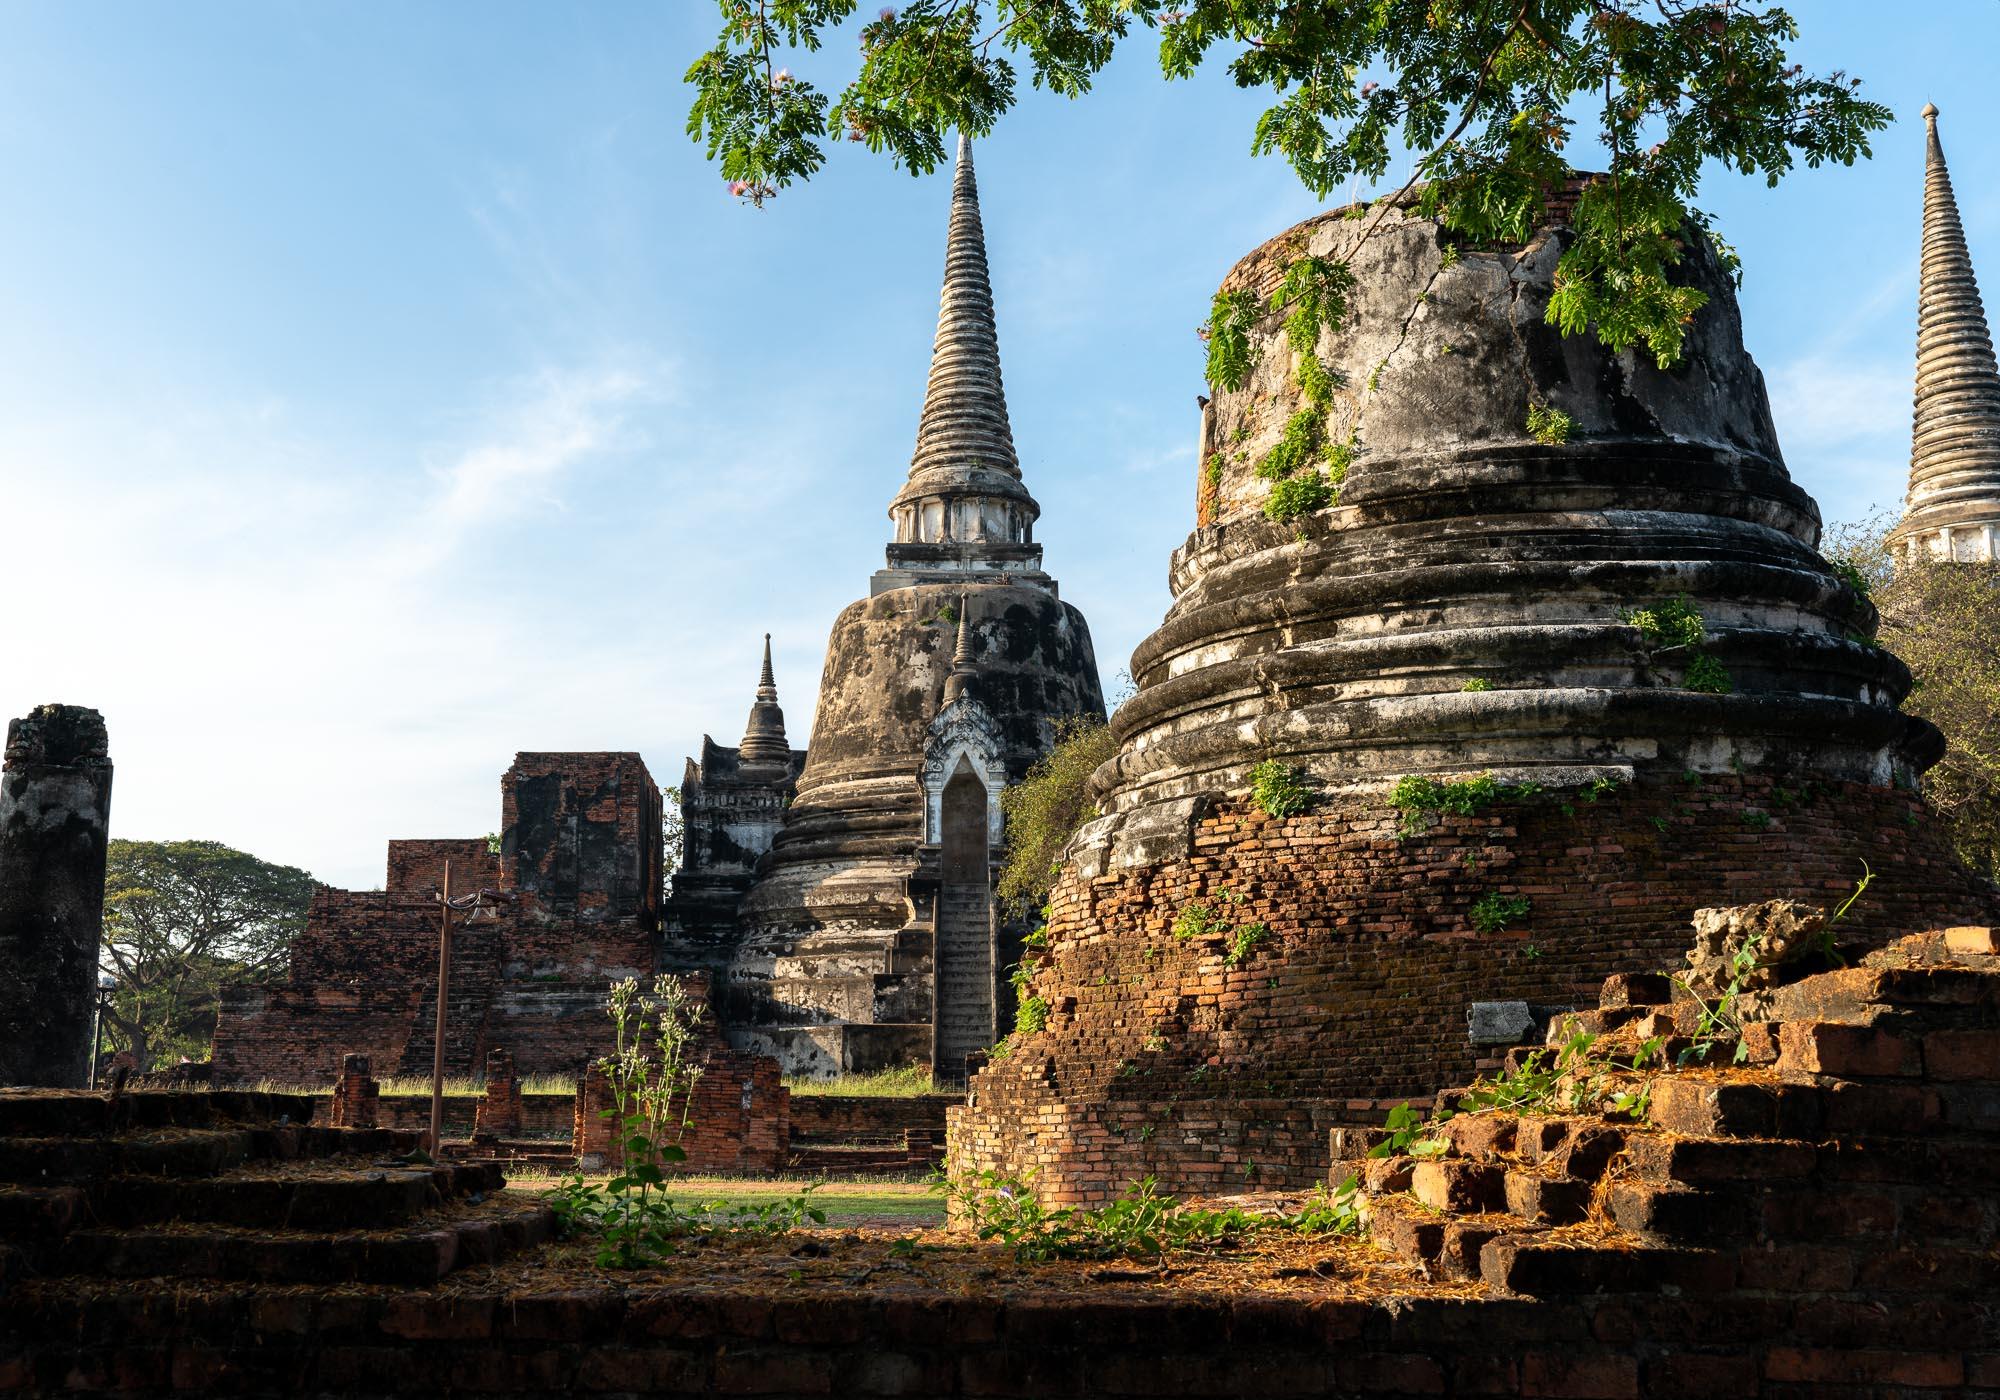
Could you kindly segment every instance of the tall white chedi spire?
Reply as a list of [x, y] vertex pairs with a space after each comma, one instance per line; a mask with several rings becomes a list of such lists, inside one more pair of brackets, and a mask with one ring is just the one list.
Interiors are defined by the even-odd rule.
[[1911, 467], [1906, 514], [1896, 529], [1897, 542], [1908, 552], [1924, 550], [1942, 558], [1993, 561], [2000, 554], [2000, 374], [1938, 133], [1938, 108], [1926, 104], [1927, 143]]
[[888, 552], [889, 568], [877, 574], [873, 592], [927, 582], [1045, 581], [1031, 533], [1040, 508], [1022, 482], [1003, 389], [995, 312], [970, 140], [959, 137], [948, 228], [944, 274], [929, 377], [908, 478], [888, 509], [896, 531]]

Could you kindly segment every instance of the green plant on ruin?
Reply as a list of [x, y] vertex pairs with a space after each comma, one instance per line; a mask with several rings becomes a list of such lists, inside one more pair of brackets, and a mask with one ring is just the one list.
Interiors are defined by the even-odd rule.
[[1575, 426], [1573, 418], [1561, 410], [1543, 403], [1532, 403], [1527, 413], [1526, 430], [1535, 441], [1545, 446], [1556, 446], [1568, 443]]
[[1258, 763], [1250, 771], [1252, 802], [1267, 815], [1282, 819], [1306, 810], [1312, 803], [1315, 793], [1310, 777], [1303, 769], [1276, 759], [1268, 759]]
[[1232, 932], [1228, 949], [1223, 960], [1226, 966], [1235, 967], [1246, 961], [1257, 947], [1268, 937], [1269, 931], [1265, 923], [1255, 922], [1238, 927]]
[[1683, 594], [1646, 608], [1623, 610], [1620, 615], [1621, 621], [1636, 628], [1645, 644], [1655, 648], [1699, 647], [1705, 639], [1705, 623], [1701, 613], [1687, 596]]
[[1362, 1226], [1360, 1211], [1361, 1190], [1357, 1176], [1349, 1173], [1337, 1187], [1329, 1188], [1323, 1183], [1316, 1185], [1302, 1202], [1298, 1211], [1284, 1223], [1294, 1232], [1308, 1236], [1352, 1235], [1360, 1233]]
[[598, 1262], [604, 1267], [633, 1268], [656, 1264], [690, 1234], [724, 1231], [777, 1233], [826, 1220], [804, 1193], [784, 1201], [748, 1206], [711, 1202], [689, 1207], [678, 1204], [665, 1193], [665, 1168], [687, 1160], [680, 1142], [688, 1125], [694, 1087], [703, 1073], [694, 1052], [704, 1009], [678, 978], [662, 974], [646, 994], [632, 978], [612, 986], [608, 1007], [614, 1030], [614, 1052], [598, 1062], [614, 1102], [602, 1115], [614, 1125], [619, 1167], [606, 1183], [587, 1182], [579, 1170], [561, 1182], [546, 1197], [565, 1233], [589, 1233], [599, 1237]]
[[1754, 933], [1748, 936], [1732, 956], [1729, 964], [1730, 978], [1715, 1002], [1711, 1003], [1691, 986], [1685, 978], [1677, 976], [1674, 980], [1699, 1006], [1697, 1024], [1688, 1046], [1680, 1051], [1677, 1062], [1682, 1066], [1707, 1061], [1720, 1039], [1735, 1039], [1734, 1063], [1742, 1063], [1748, 1056], [1748, 1046], [1742, 1039], [1742, 1023], [1735, 1005], [1744, 983], [1759, 964], [1764, 941], [1762, 933]]
[[1433, 1139], [1428, 1133], [1428, 1126], [1421, 1111], [1410, 1103], [1396, 1104], [1389, 1110], [1384, 1123], [1384, 1135], [1367, 1153], [1371, 1159], [1384, 1159], [1405, 1155], [1426, 1157], [1440, 1155], [1445, 1149], [1443, 1145], [1432, 1147]]
[[[1351, 1179], [1335, 1191], [1316, 1191], [1296, 1213], [1275, 1215], [1252, 1214], [1236, 1208], [1218, 1210], [1187, 1205], [1159, 1192], [1156, 1178], [1147, 1177], [1130, 1184], [1119, 1198], [1101, 1207], [1047, 1207], [1035, 1196], [1031, 1174], [1024, 1178], [989, 1170], [943, 1179], [939, 1187], [948, 1198], [952, 1215], [970, 1227], [978, 1239], [1007, 1245], [1018, 1263], [1035, 1264], [1067, 1260], [1156, 1260], [1173, 1255], [1229, 1249], [1258, 1233], [1349, 1234], [1359, 1232], [1358, 1185]], [[1150, 1123], [1139, 1131], [1142, 1143], [1152, 1137]]]
[[1275, 483], [1265, 501], [1264, 512], [1267, 518], [1279, 523], [1287, 523], [1335, 503], [1337, 493], [1324, 476], [1316, 472], [1308, 476], [1285, 479]]
[[1050, 1013], [1050, 1006], [1047, 1000], [1037, 995], [1029, 994], [1018, 1001], [1014, 1031], [1018, 1034], [1033, 1034], [1045, 1029]]
[[1022, 781], [1005, 789], [1000, 796], [1006, 834], [1006, 853], [995, 893], [1012, 910], [1022, 912], [1044, 904], [1054, 883], [1064, 849], [1081, 825], [1099, 815], [1087, 792], [1091, 773], [1117, 751], [1109, 726], [1084, 715], [1058, 721], [1055, 744]]
[[1224, 472], [1224, 461], [1221, 453], [1211, 453], [1204, 466], [1203, 477], [1205, 483], [1210, 489], [1220, 488]]
[[1464, 682], [1460, 689], [1462, 693], [1480, 693], [1491, 692], [1494, 688], [1493, 682], [1489, 679], [1482, 677], [1474, 677]]
[[1772, 819], [1769, 813], [1756, 809], [1745, 809], [1741, 814], [1742, 821], [1754, 829], [1761, 830], [1767, 828], [1771, 823]]
[[1691, 658], [1683, 674], [1683, 688], [1699, 693], [1726, 694], [1733, 690], [1733, 682], [1729, 672], [1711, 655], [1700, 653]]
[[1470, 910], [1470, 922], [1478, 933], [1492, 933], [1504, 931], [1528, 915], [1531, 905], [1527, 896], [1508, 895], [1498, 891], [1489, 891], [1474, 902]]
[[1582, 801], [1589, 804], [1595, 804], [1607, 797], [1615, 795], [1622, 790], [1623, 784], [1619, 779], [1608, 777], [1596, 777], [1581, 788], [1579, 794]]
[[1843, 555], [1822, 555], [1839, 581], [1861, 597], [1866, 598], [1872, 594], [1874, 581], [1857, 561]]
[[1400, 834], [1407, 837], [1423, 834], [1439, 815], [1472, 816], [1500, 800], [1523, 800], [1540, 792], [1541, 786], [1533, 783], [1501, 784], [1489, 772], [1461, 778], [1434, 778], [1427, 775], [1411, 774], [1399, 779], [1390, 792], [1388, 803], [1402, 815]]
[[1621, 611], [1621, 621], [1636, 628], [1649, 655], [1654, 649], [1683, 651], [1688, 655], [1682, 678], [1682, 688], [1702, 693], [1727, 694], [1733, 687], [1730, 673], [1703, 648], [1707, 634], [1703, 615], [1685, 594], [1645, 608]]
[[1208, 905], [1197, 901], [1183, 906], [1171, 925], [1171, 936], [1178, 941], [1185, 942], [1199, 938], [1228, 933], [1230, 926], [1228, 920]]
[[[1345, 265], [1307, 254], [1290, 262], [1266, 309], [1272, 313], [1284, 312], [1284, 330], [1292, 358], [1291, 378], [1306, 402], [1290, 416], [1279, 441], [1257, 466], [1255, 474], [1273, 484], [1263, 510], [1268, 518], [1283, 524], [1335, 503], [1352, 458], [1353, 440], [1329, 443], [1328, 417], [1339, 380], [1338, 372], [1320, 358], [1317, 346], [1323, 332], [1344, 322], [1354, 281]], [[1211, 370], [1217, 365], [1216, 344], [1249, 327], [1240, 321], [1240, 304], [1217, 298], [1216, 311], [1230, 318], [1230, 329], [1219, 328], [1212, 315], [1209, 336]], [[1247, 363], [1247, 351], [1232, 349], [1222, 358], [1232, 365]], [[1241, 376], [1236, 381], [1212, 380], [1223, 388], [1241, 388]]]
[[[1674, 982], [1699, 1005], [1699, 1012], [1691, 1043], [1678, 1056], [1681, 1065], [1706, 1061], [1721, 1040], [1735, 1040], [1733, 1063], [1742, 1063], [1748, 1056], [1748, 1047], [1743, 1038], [1743, 1021], [1737, 1005], [1745, 983], [1762, 962], [1765, 940], [1761, 932], [1752, 932], [1732, 955], [1728, 965], [1729, 980], [1712, 1004], [1683, 977], [1677, 976]], [[1790, 959], [1813, 955], [1834, 966], [1843, 964], [1836, 946], [1836, 928], [1871, 886], [1875, 875], [1864, 859], [1863, 873], [1847, 896], [1821, 926], [1812, 942], [1791, 951]]]
[[1230, 390], [1241, 389], [1256, 361], [1248, 336], [1261, 314], [1261, 303], [1252, 291], [1237, 289], [1218, 292], [1213, 299], [1210, 314], [1202, 332], [1207, 344], [1206, 377], [1209, 383]]

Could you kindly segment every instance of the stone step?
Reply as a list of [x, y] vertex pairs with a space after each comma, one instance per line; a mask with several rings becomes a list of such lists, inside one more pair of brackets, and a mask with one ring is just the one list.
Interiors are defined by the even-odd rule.
[[263, 1283], [313, 1283], [352, 1282], [422, 1286], [434, 1284], [456, 1268], [493, 1262], [551, 1237], [554, 1214], [542, 1203], [495, 1202], [457, 1217], [397, 1230], [330, 1233], [287, 1230], [254, 1230], [215, 1225], [74, 1230], [54, 1257], [53, 1270], [60, 1274], [109, 1278], [187, 1278], [252, 1280]]
[[213, 1176], [243, 1164], [253, 1156], [254, 1138], [249, 1130], [173, 1129], [126, 1137], [0, 1137], [0, 1181], [42, 1185], [92, 1181], [124, 1174], [187, 1177]]
[[1483, 1214], [1501, 1209], [1505, 1199], [1505, 1169], [1496, 1165], [1452, 1157], [1417, 1161], [1411, 1172], [1410, 1194], [1433, 1210], [1447, 1214]]
[[1769, 1182], [1801, 1179], [1812, 1175], [1819, 1155], [1813, 1143], [1799, 1141], [1740, 1139], [1723, 1140], [1665, 1137], [1653, 1134], [1636, 1134], [1626, 1148], [1633, 1174], [1643, 1180], [1701, 1186], [1732, 1182]]
[[1593, 1183], [1561, 1175], [1539, 1173], [1534, 1170], [1516, 1166], [1505, 1171], [1504, 1198], [1508, 1213], [1534, 1224], [1552, 1226], [1581, 1222], [1588, 1215], [1593, 1197]]
[[1628, 1239], [1577, 1241], [1547, 1233], [1503, 1235], [1485, 1242], [1480, 1253], [1480, 1278], [1491, 1287], [1510, 1293], [1537, 1297], [1603, 1293], [1660, 1294], [1711, 1294], [1729, 1291], [1734, 1286], [1736, 1273], [1734, 1254], [1688, 1248], [1636, 1246]]
[[1648, 1244], [1681, 1245], [1720, 1245], [1754, 1238], [1751, 1205], [1742, 1194], [1725, 1190], [1702, 1190], [1676, 1184], [1626, 1181], [1612, 1184], [1606, 1191], [1606, 1211], [1617, 1226]]
[[1371, 1242], [1401, 1258], [1452, 1278], [1479, 1279], [1481, 1253], [1488, 1243], [1502, 1237], [1523, 1237], [1537, 1233], [1542, 1227], [1499, 1211], [1454, 1216], [1427, 1208], [1421, 1201], [1408, 1195], [1373, 1198], [1363, 1202], [1364, 1224]]
[[1823, 1095], [1815, 1086], [1741, 1080], [1723, 1081], [1697, 1076], [1663, 1076], [1653, 1083], [1646, 1113], [1647, 1122], [1674, 1133], [1695, 1137], [1804, 1138], [1820, 1130], [1824, 1114]]
[[80, 1187], [10, 1187], [0, 1187], [0, 1238], [17, 1244], [38, 1245], [59, 1239], [84, 1217], [88, 1200]]
[[310, 1230], [372, 1229], [405, 1224], [457, 1197], [479, 1196], [496, 1189], [501, 1178], [497, 1167], [465, 1164], [432, 1168], [365, 1167], [303, 1176], [275, 1176], [247, 1170], [209, 1179], [114, 1178], [91, 1192], [96, 1220], [108, 1226], [134, 1228], [171, 1221], [202, 1222], [241, 1227]]
[[306, 1124], [313, 1118], [314, 1100], [309, 1096], [241, 1090], [186, 1091], [136, 1090], [113, 1097], [107, 1092], [0, 1090], [0, 1137], [83, 1137], [153, 1128], [182, 1127], [196, 1128], [243, 1125]]

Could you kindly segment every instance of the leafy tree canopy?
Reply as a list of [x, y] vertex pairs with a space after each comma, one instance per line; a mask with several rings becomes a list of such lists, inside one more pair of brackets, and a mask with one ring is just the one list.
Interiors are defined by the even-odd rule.
[[1891, 546], [1892, 518], [1882, 515], [1830, 529], [1822, 549], [1846, 582], [1867, 594], [1881, 613], [1880, 642], [1908, 665], [1916, 682], [1904, 708], [1933, 722], [1948, 740], [1944, 758], [1923, 777], [1924, 796], [1943, 819], [1962, 860], [1990, 880], [2000, 876], [2000, 565], [1908, 557]]
[[302, 931], [315, 882], [305, 870], [270, 863], [214, 841], [153, 842], [114, 840], [109, 842], [101, 965], [118, 983], [104, 1013], [104, 1025], [114, 1048], [131, 1050], [142, 1074], [169, 1054], [206, 1058], [221, 994], [227, 988], [265, 980], [281, 968], [291, 939]]
[[1350, 180], [1381, 181], [1399, 148], [1414, 152], [1420, 208], [1472, 240], [1523, 240], [1568, 176], [1571, 146], [1590, 136], [1602, 147], [1581, 163], [1606, 167], [1569, 217], [1577, 236], [1563, 257], [1548, 318], [1566, 334], [1592, 328], [1615, 349], [1644, 342], [1663, 364], [1679, 358], [1684, 325], [1703, 297], [1668, 280], [1689, 225], [1707, 222], [1692, 205], [1706, 161], [1775, 183], [1796, 165], [1862, 158], [1891, 113], [1859, 96], [1860, 79], [1808, 73], [1788, 56], [1799, 29], [1785, 8], [1756, 0], [919, 0], [882, 8], [859, 28], [860, 65], [833, 97], [789, 67], [812, 63], [829, 31], [855, 15], [861, 0], [717, 0], [724, 27], [686, 74], [697, 93], [687, 123], [739, 195], [756, 204], [822, 168], [825, 141], [846, 138], [921, 174], [941, 162], [951, 130], [983, 137], [1016, 100], [1019, 61], [1036, 87], [1079, 98], [1124, 42], [1142, 32], [1156, 37], [1163, 76], [1180, 80], [1217, 58], [1240, 87], [1268, 90], [1273, 100], [1251, 133], [1252, 153], [1282, 155], [1321, 199]]

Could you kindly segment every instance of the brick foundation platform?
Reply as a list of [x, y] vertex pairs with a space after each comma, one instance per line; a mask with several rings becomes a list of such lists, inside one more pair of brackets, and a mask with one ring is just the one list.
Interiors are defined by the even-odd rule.
[[[1764, 995], [1758, 1021], [1716, 1041], [1711, 1063], [1616, 1077], [1651, 1091], [1643, 1113], [1467, 1111], [1442, 1123], [1425, 1155], [1362, 1159], [1368, 1239], [1329, 1243], [1313, 1267], [1277, 1267], [1248, 1250], [1165, 1269], [1015, 1264], [996, 1246], [942, 1273], [944, 1255], [856, 1235], [693, 1247], [657, 1270], [621, 1275], [534, 1253], [435, 1285], [207, 1286], [132, 1269], [112, 1283], [64, 1266], [6, 1283], [0, 1389], [145, 1395], [306, 1393], [325, 1396], [594, 1394], [975, 1396], [1568, 1397], [1572, 1400], [1893, 1400], [2000, 1393], [2000, 1025], [2000, 957], [1985, 940], [1920, 935]], [[1613, 1056], [1657, 1036], [1669, 1067], [1689, 1042], [1692, 1002], [1669, 1003], [1663, 977], [1614, 977], [1578, 1021]], [[1359, 1154], [1372, 1135], [1342, 1131], [1333, 1148]]]
[[[1467, 1036], [1472, 1002], [1516, 999], [1537, 1007], [1592, 1006], [1605, 975], [1678, 963], [1694, 908], [1786, 897], [1836, 904], [1869, 864], [1877, 878], [1846, 924], [1856, 937], [1997, 918], [1993, 894], [1960, 868], [1912, 793], [1822, 780], [1809, 784], [1730, 774], [1646, 777], [1595, 798], [1573, 789], [1495, 805], [1475, 816], [1440, 816], [1412, 837], [1395, 810], [1348, 800], [1279, 821], [1245, 805], [1221, 806], [1194, 824], [1187, 858], [1060, 882], [1050, 903], [1049, 941], [1028, 988], [1050, 1008], [1046, 1029], [1022, 1036], [973, 1080], [967, 1106], [951, 1110], [951, 1171], [1034, 1172], [1043, 1197], [1062, 1202], [1109, 1200], [1143, 1174], [1180, 1193], [1309, 1184], [1325, 1176], [1330, 1127], [1379, 1119], [1382, 1100], [1424, 1096], [1474, 1077], [1479, 1052]], [[1471, 911], [1489, 893], [1528, 900], [1528, 912], [1499, 932], [1477, 932]], [[1222, 931], [1177, 939], [1175, 921], [1194, 903], [1210, 910]], [[1231, 961], [1235, 929], [1261, 924], [1265, 932]]]

